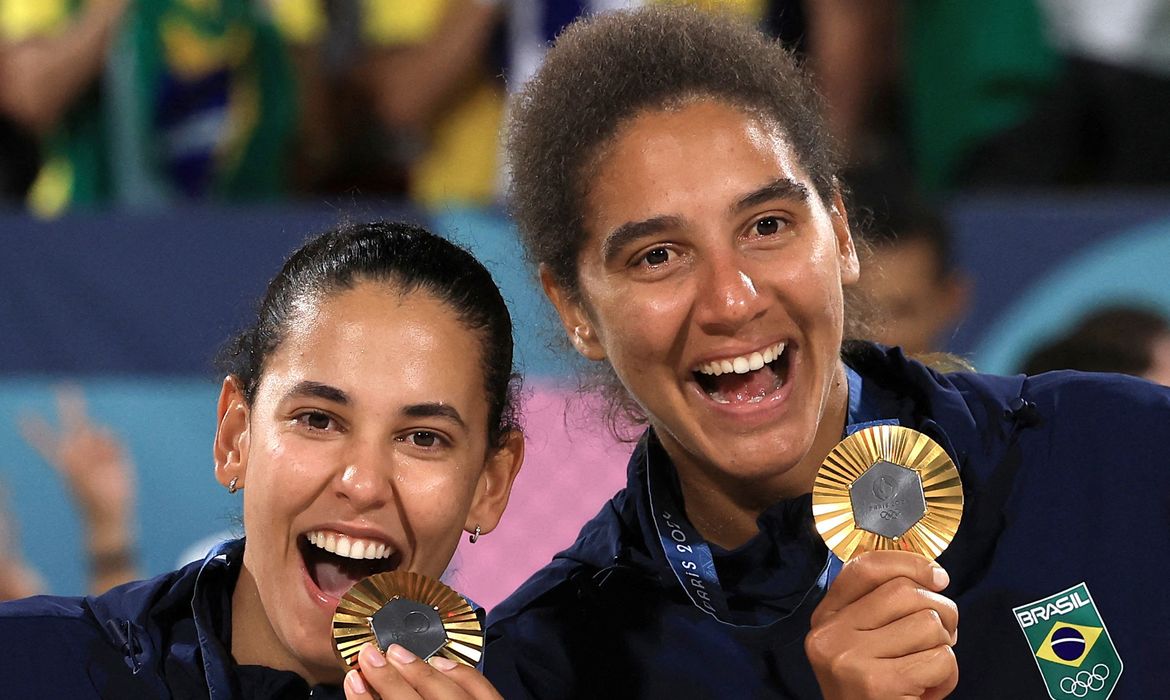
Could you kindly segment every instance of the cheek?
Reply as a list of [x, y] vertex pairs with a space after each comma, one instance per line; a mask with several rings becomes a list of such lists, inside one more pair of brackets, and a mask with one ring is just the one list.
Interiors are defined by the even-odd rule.
[[691, 306], [691, 295], [684, 289], [675, 287], [670, 289], [656, 289], [651, 292], [644, 289], [635, 289], [616, 295], [612, 302], [598, 309], [601, 338], [608, 357], [620, 364], [624, 358], [639, 359], [656, 356], [666, 351], [676, 343]]
[[[245, 495], [252, 498], [245, 498], [245, 521], [269, 521], [287, 512], [289, 518], [306, 507], [320, 491], [323, 482], [331, 478], [333, 459], [326, 444], [301, 444], [277, 433], [273, 433], [251, 443]], [[262, 533], [270, 528], [258, 528]]]
[[462, 514], [467, 511], [475, 485], [470, 470], [458, 469], [448, 466], [422, 465], [402, 470], [395, 477], [397, 495], [408, 525], [420, 537], [461, 529], [463, 524]]

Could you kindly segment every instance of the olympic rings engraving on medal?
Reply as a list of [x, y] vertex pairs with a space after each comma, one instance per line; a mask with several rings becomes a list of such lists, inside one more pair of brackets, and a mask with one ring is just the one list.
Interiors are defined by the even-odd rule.
[[1104, 664], [1098, 663], [1090, 670], [1083, 670], [1072, 676], [1065, 677], [1060, 682], [1060, 688], [1064, 693], [1077, 697], [1084, 697], [1091, 691], [1099, 691], [1103, 689], [1104, 685], [1110, 674], [1109, 668]]

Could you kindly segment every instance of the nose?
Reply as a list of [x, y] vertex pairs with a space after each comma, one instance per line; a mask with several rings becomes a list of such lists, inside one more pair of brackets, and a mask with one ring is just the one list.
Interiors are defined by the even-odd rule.
[[734, 332], [763, 313], [765, 304], [747, 267], [733, 254], [705, 259], [701, 273], [702, 281], [698, 288], [699, 298], [696, 302], [696, 320], [705, 331], [717, 334], [724, 334]]
[[339, 498], [348, 502], [355, 512], [359, 513], [379, 509], [392, 499], [392, 473], [372, 449], [359, 452], [355, 450], [351, 452], [348, 459], [344, 460], [344, 465], [338, 472], [334, 481], [335, 492]]

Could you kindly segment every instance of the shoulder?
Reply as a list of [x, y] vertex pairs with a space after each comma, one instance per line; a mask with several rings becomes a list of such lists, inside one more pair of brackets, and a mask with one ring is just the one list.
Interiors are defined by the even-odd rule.
[[546, 607], [555, 607], [582, 575], [588, 575], [610, 565], [623, 545], [622, 509], [626, 492], [622, 491], [604, 505], [600, 512], [583, 526], [576, 539], [570, 547], [555, 555], [551, 562], [535, 573], [512, 594], [492, 610], [488, 617], [488, 627], [509, 624], [523, 617], [530, 611]]
[[[184, 568], [152, 579], [132, 582], [118, 586], [99, 596], [81, 597], [41, 596], [0, 603], [0, 645], [5, 651], [5, 663], [0, 665], [0, 687], [7, 688], [51, 673], [62, 689], [70, 687], [89, 688], [97, 681], [105, 687], [117, 687], [126, 671], [134, 671], [155, 658], [151, 640], [159, 636], [159, 620], [173, 616], [154, 614], [170, 607], [173, 600], [189, 606], [189, 596], [184, 593], [190, 572]], [[44, 649], [52, 649], [54, 654], [46, 655]]]
[[483, 672], [505, 697], [572, 697], [593, 681], [576, 677], [585, 659], [590, 659], [603, 640], [596, 638], [597, 623], [607, 607], [600, 598], [610, 599], [632, 589], [622, 583], [629, 575], [644, 576], [641, 566], [629, 562], [623, 555], [629, 543], [629, 521], [621, 511], [626, 497], [622, 491], [591, 521], [587, 523], [572, 546], [558, 555], [488, 614]]
[[17, 627], [29, 625], [48, 631], [60, 628], [65, 628], [75, 632], [90, 628], [97, 629], [85, 598], [41, 595], [23, 599], [8, 601], [0, 603], [0, 631], [0, 635], [7, 637]]
[[[1126, 375], [1084, 372], [1066, 370], [1046, 373], [1027, 378], [1024, 389], [1025, 395], [1031, 400], [1056, 412], [1066, 413], [1083, 410], [1137, 409], [1143, 412], [1150, 411], [1163, 420], [1170, 409], [1170, 389], [1151, 382]], [[1139, 416], [1125, 416], [1127, 422]]]
[[23, 688], [29, 697], [44, 693], [44, 679], [53, 678], [52, 688], [82, 698], [94, 692], [87, 670], [93, 656], [113, 651], [85, 599], [77, 597], [37, 596], [30, 598], [0, 603], [0, 648], [4, 649], [5, 660], [0, 666], [0, 684], [6, 696], [21, 697]]

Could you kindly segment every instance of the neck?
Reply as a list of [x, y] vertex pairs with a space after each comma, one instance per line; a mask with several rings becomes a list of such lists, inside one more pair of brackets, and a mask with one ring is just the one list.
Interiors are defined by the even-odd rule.
[[676, 449], [667, 449], [677, 470], [688, 520], [706, 540], [725, 549], [733, 549], [744, 544], [758, 533], [758, 517], [765, 510], [781, 500], [797, 497], [811, 492], [817, 474], [825, 458], [839, 441], [844, 430], [848, 407], [848, 388], [843, 364], [839, 364], [829, 389], [817, 430], [810, 448], [796, 464], [778, 465], [763, 476], [740, 477], [730, 473], [719, 464], [700, 464], [688, 455], [675, 455]]
[[265, 612], [255, 579], [248, 568], [245, 554], [245, 562], [232, 595], [231, 634], [231, 654], [237, 664], [263, 666], [274, 669], [294, 672], [311, 685], [322, 683], [340, 683], [340, 677], [325, 677], [309, 668], [287, 652], [272, 626]]

